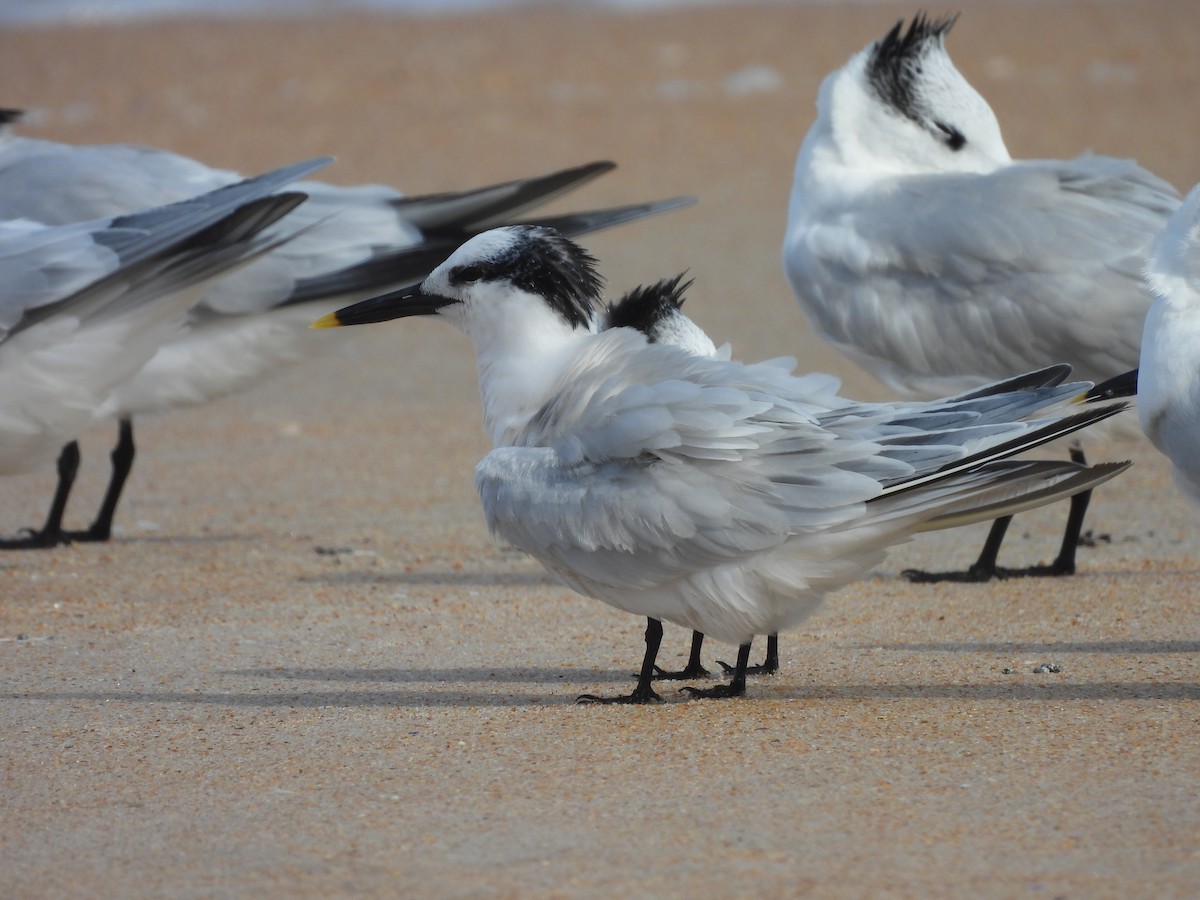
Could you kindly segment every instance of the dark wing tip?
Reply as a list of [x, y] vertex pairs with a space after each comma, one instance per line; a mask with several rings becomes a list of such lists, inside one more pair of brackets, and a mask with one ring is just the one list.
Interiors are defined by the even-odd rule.
[[1082, 397], [1085, 402], [1095, 402], [1136, 396], [1138, 385], [1138, 368], [1114, 377], [1096, 385]]

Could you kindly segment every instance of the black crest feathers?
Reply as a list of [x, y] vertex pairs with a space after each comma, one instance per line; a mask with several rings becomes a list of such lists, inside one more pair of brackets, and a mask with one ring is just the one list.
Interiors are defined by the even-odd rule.
[[574, 328], [589, 327], [600, 301], [603, 280], [596, 270], [598, 261], [581, 247], [554, 229], [533, 225], [508, 226], [514, 240], [493, 258], [468, 266], [460, 267], [448, 274], [452, 282], [506, 279], [516, 287], [541, 297]]
[[904, 31], [904, 21], [900, 20], [885, 37], [873, 46], [866, 68], [867, 78], [873, 89], [880, 98], [905, 116], [915, 120], [919, 118], [919, 107], [915, 92], [915, 86], [925, 56], [932, 45], [941, 43], [956, 21], [957, 15], [932, 20], [922, 12], [912, 18], [908, 31]]
[[657, 327], [662, 321], [681, 309], [684, 301], [684, 295], [692, 283], [690, 279], [684, 283], [685, 272], [672, 278], [663, 279], [651, 285], [637, 286], [608, 308], [608, 327], [628, 327], [638, 330], [653, 343], [657, 338]]

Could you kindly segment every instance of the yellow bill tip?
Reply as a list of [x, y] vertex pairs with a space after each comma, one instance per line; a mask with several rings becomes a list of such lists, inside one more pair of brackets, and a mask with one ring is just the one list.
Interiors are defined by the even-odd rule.
[[341, 323], [339, 322], [336, 312], [332, 312], [312, 322], [308, 327], [314, 329], [322, 329], [339, 327]]

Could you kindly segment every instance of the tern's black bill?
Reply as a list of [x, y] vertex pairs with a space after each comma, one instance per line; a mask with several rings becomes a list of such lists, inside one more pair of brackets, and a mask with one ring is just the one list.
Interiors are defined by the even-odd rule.
[[378, 323], [398, 318], [433, 314], [445, 306], [458, 301], [436, 295], [426, 294], [417, 289], [406, 288], [353, 304], [323, 317], [312, 323], [310, 327], [321, 328]]

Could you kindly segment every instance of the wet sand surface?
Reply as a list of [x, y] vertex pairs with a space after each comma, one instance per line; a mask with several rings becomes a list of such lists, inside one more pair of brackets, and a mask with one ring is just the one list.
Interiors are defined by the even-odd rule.
[[[1095, 445], [1091, 459], [1132, 458], [1136, 466], [1096, 494], [1089, 523], [1101, 537], [1073, 578], [925, 587], [903, 582], [901, 569], [968, 564], [983, 538], [982, 527], [923, 537], [897, 549], [871, 577], [831, 595], [820, 613], [782, 640], [782, 672], [753, 682], [741, 702], [690, 702], [667, 684], [664, 704], [643, 708], [577, 707], [576, 694], [627, 692], [642, 652], [642, 622], [556, 586], [532, 561], [489, 540], [473, 488], [473, 465], [485, 451], [470, 346], [439, 323], [407, 321], [354, 332], [329, 353], [236, 398], [138, 423], [139, 456], [112, 543], [0, 556], [1, 857], [7, 896], [861, 896], [1192, 896], [1200, 879], [1200, 758], [1196, 516], [1173, 491], [1167, 465], [1145, 444]], [[614, 291], [688, 269], [695, 280], [688, 311], [741, 359], [796, 354], [803, 368], [838, 372], [852, 395], [881, 399], [887, 391], [812, 337], [777, 262], [795, 152], [810, 123], [819, 79], [914, 8], [889, 4], [751, 6], [627, 14], [538, 9], [515, 14], [68, 27], [0, 33], [3, 103], [32, 110], [23, 133], [74, 142], [137, 141], [250, 173], [324, 152], [339, 156], [328, 181], [384, 181], [412, 193], [459, 189], [607, 157], [621, 168], [555, 205], [560, 211], [694, 193], [696, 208], [588, 238]], [[1014, 156], [1070, 156], [1084, 149], [1135, 158], [1185, 191], [1199, 179], [1200, 18], [1190, 2], [969, 3], [948, 42], [956, 64], [994, 106]], [[0, 481], [0, 531], [41, 523], [54, 479], [49, 473]], [[1017, 566], [1055, 553], [1064, 507], [1019, 517], [1001, 559]], [[84, 437], [85, 467], [69, 519], [86, 524], [103, 489], [111, 428]], [[661, 661], [672, 667], [686, 657], [688, 634], [668, 626]]]

